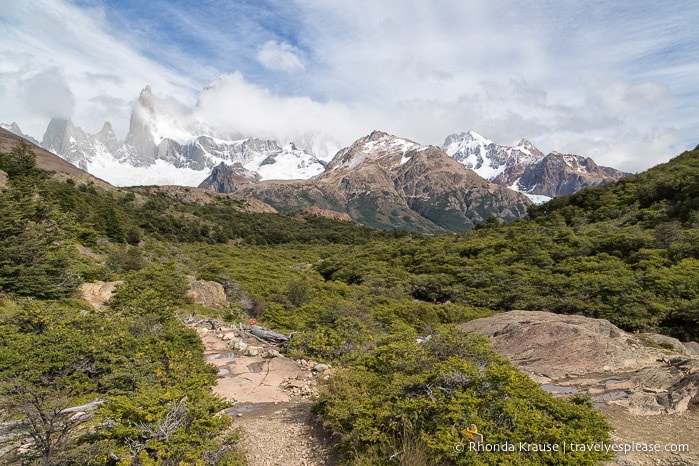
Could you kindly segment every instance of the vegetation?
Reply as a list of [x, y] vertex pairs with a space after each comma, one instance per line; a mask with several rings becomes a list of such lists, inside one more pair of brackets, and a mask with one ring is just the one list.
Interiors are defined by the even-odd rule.
[[[433, 237], [374, 229], [299, 213], [269, 214], [245, 212], [239, 201], [222, 196], [205, 203], [156, 189], [104, 190], [93, 185], [57, 180], [36, 168], [28, 146], [18, 146], [8, 154], [0, 153], [0, 168], [10, 176], [0, 195], [0, 449], [3, 461], [21, 464], [240, 464], [234, 430], [220, 413], [227, 405], [209, 392], [216, 373], [204, 363], [199, 338], [177, 318], [196, 311], [231, 320], [253, 318], [275, 330], [294, 333], [286, 354], [330, 363], [342, 368], [323, 388], [317, 410], [327, 428], [337, 435], [339, 459], [348, 464], [593, 464], [604, 458], [595, 452], [560, 455], [549, 452], [478, 453], [454, 451], [454, 445], [465, 440], [460, 431], [474, 423], [489, 442], [587, 443], [606, 440], [608, 427], [584, 399], [554, 399], [488, 349], [485, 340], [455, 331], [453, 324], [511, 309], [545, 310], [606, 318], [627, 330], [654, 330], [688, 339], [699, 338], [699, 229], [699, 149], [651, 171], [530, 208], [528, 219], [504, 225], [491, 221], [463, 234]], [[201, 309], [187, 300], [185, 274], [223, 283], [231, 305], [224, 309]], [[107, 312], [99, 312], [74, 299], [80, 282], [123, 279]], [[2, 450], [24, 435], [33, 439], [24, 450]], [[78, 415], [71, 408], [95, 402], [100, 408]]]
[[[608, 457], [603, 453], [563, 452], [562, 445], [602, 442], [607, 439], [608, 426], [602, 416], [590, 409], [589, 402], [578, 398], [568, 401], [552, 398], [527, 376], [515, 370], [488, 347], [486, 338], [468, 334], [447, 327], [432, 334], [430, 339], [418, 340], [413, 328], [395, 332], [379, 341], [376, 347], [358, 359], [354, 365], [330, 379], [316, 409], [325, 420], [325, 426], [341, 436], [340, 447], [352, 464], [422, 464], [493, 465], [508, 464], [533, 465], [592, 464]], [[481, 452], [460, 432], [472, 424], [486, 434]]]

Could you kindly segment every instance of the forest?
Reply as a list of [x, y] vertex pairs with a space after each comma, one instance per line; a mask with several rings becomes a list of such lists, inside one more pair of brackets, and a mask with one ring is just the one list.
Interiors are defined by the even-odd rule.
[[[646, 172], [529, 208], [528, 218], [502, 225], [493, 219], [465, 233], [434, 236], [371, 228], [294, 211], [281, 214], [248, 212], [240, 202], [223, 196], [205, 205], [185, 196], [154, 189], [108, 189], [57, 177], [36, 167], [30, 147], [22, 144], [0, 155], [0, 169], [9, 175], [0, 197], [0, 457], [9, 464], [135, 464], [242, 464], [234, 421], [220, 414], [228, 405], [210, 393], [217, 372], [205, 363], [199, 337], [181, 323], [184, 317], [195, 313], [233, 322], [254, 318], [267, 327], [295, 335], [283, 350], [286, 355], [329, 362], [342, 369], [322, 386], [315, 411], [335, 440], [340, 464], [394, 464], [387, 452], [404, 450], [403, 464], [593, 464], [607, 458], [601, 451], [561, 455], [554, 452], [473, 453], [453, 451], [461, 428], [473, 423], [488, 430], [493, 441], [596, 442], [608, 439], [609, 427], [585, 397], [554, 398], [494, 353], [483, 338], [457, 331], [455, 324], [511, 309], [540, 310], [604, 318], [628, 331], [655, 331], [686, 340], [699, 340], [699, 147]], [[186, 299], [186, 275], [222, 283], [230, 304], [224, 309], [207, 309]], [[123, 280], [107, 312], [96, 311], [77, 298], [81, 282]], [[24, 450], [8, 449], [21, 430], [33, 439]], [[79, 417], [64, 409], [96, 402], [100, 407]]]

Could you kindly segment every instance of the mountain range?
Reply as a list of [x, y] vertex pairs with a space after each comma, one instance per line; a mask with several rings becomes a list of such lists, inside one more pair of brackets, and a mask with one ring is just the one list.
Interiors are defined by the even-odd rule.
[[462, 231], [485, 221], [492, 216], [505, 221], [517, 219], [524, 215], [531, 202], [525, 195], [487, 181], [434, 146], [426, 146], [379, 131], [375, 131], [339, 152], [327, 166], [324, 172], [307, 180], [261, 180], [238, 164], [233, 166], [219, 165], [199, 187], [220, 192], [233, 193], [262, 200], [280, 211], [316, 207], [330, 211], [345, 213], [354, 220], [365, 225], [380, 228], [394, 228], [431, 233], [446, 231]]
[[612, 168], [598, 166], [592, 159], [577, 155], [552, 152], [546, 155], [524, 138], [514, 147], [500, 145], [474, 132], [448, 135], [441, 147], [451, 157], [490, 181], [517, 191], [537, 196], [553, 197], [570, 194], [584, 188], [606, 183], [620, 178], [629, 174]]
[[359, 139], [333, 156], [312, 154], [313, 141], [304, 140], [302, 145], [252, 137], [223, 137], [204, 122], [178, 112], [154, 97], [150, 87], [146, 86], [133, 106], [127, 138], [119, 141], [108, 121], [96, 134], [87, 133], [67, 119], [52, 118], [40, 142], [23, 133], [16, 123], [1, 127], [33, 142], [78, 167], [117, 186], [150, 185], [199, 186], [222, 193], [236, 193], [262, 200], [281, 210], [314, 208], [335, 216], [346, 215], [361, 223], [382, 228], [395, 227], [424, 232], [460, 231], [493, 216], [503, 221], [521, 217], [531, 202], [539, 202], [618, 179], [626, 174], [612, 168], [601, 167], [589, 158], [555, 152], [546, 155], [524, 138], [516, 147], [502, 146], [472, 131], [448, 135], [441, 147], [424, 145], [378, 131]]

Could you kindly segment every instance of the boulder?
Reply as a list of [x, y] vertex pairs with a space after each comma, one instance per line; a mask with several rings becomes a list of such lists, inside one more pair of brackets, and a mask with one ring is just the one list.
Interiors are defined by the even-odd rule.
[[490, 337], [494, 349], [550, 392], [563, 396], [573, 393], [589, 395], [595, 405], [614, 404], [624, 407], [632, 414], [643, 415], [670, 414], [682, 412], [699, 403], [699, 358], [693, 355], [691, 345], [686, 346], [674, 338], [653, 334], [631, 334], [623, 331], [606, 320], [534, 311], [511, 311], [461, 324], [460, 328], [465, 331], [482, 333]]
[[263, 348], [255, 346], [247, 346], [245, 353], [246, 356], [258, 356], [263, 350]]
[[550, 378], [561, 378], [567, 376], [578, 376], [593, 372], [638, 369], [654, 362], [657, 355], [638, 350], [642, 343], [606, 320], [574, 315], [564, 315], [535, 311], [511, 311], [484, 318], [473, 320], [461, 325], [463, 331], [476, 331], [491, 337], [495, 349], [525, 371]]
[[197, 303], [207, 307], [220, 307], [227, 304], [227, 299], [223, 285], [214, 281], [198, 280], [191, 276], [186, 276], [190, 286], [190, 290], [186, 294], [190, 297]]
[[97, 310], [104, 310], [106, 307], [108, 302], [113, 296], [118, 285], [123, 284], [123, 281], [104, 282], [102, 281], [95, 281], [91, 283], [83, 283], [80, 288], [80, 297], [94, 308]]
[[672, 349], [683, 354], [691, 354], [691, 351], [681, 342], [678, 339], [664, 335], [652, 333], [644, 333], [640, 336], [646, 338], [650, 341], [660, 346], [665, 348]]
[[246, 351], [248, 347], [248, 345], [242, 341], [240, 340], [239, 340], [232, 344], [233, 348], [234, 349], [240, 351]]

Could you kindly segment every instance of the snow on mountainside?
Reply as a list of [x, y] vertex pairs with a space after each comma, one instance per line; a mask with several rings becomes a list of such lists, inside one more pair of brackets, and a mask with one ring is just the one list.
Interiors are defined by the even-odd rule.
[[[384, 168], [400, 167], [410, 160], [406, 154], [428, 147], [411, 141], [375, 132], [338, 152], [329, 136], [318, 133], [303, 133], [292, 143], [281, 145], [277, 140], [256, 138], [245, 135], [218, 132], [215, 120], [202, 121], [204, 114], [158, 98], [147, 85], [141, 92], [132, 110], [128, 134], [123, 141], [118, 139], [108, 121], [97, 134], [87, 133], [70, 120], [54, 118], [50, 121], [40, 145], [76, 166], [117, 186], [156, 184], [198, 185], [209, 176], [215, 167], [234, 166], [237, 173], [250, 172], [261, 180], [307, 180], [329, 171], [355, 168], [363, 163], [376, 164]], [[441, 148], [449, 156], [489, 181], [525, 194], [537, 202], [548, 197], [569, 194], [580, 189], [617, 179], [625, 174], [612, 169], [598, 166], [591, 160], [576, 155], [553, 153], [546, 155], [525, 139], [514, 147], [500, 145], [474, 132], [448, 135]], [[211, 99], [208, 93], [213, 87], [226, 85], [225, 78], [207, 86], [200, 95], [200, 99]], [[30, 139], [14, 124], [1, 126], [20, 136]]]
[[374, 131], [369, 135], [356, 141], [351, 146], [346, 148], [339, 152], [327, 166], [328, 171], [354, 168], [365, 163], [374, 163], [378, 164], [384, 168], [390, 168], [402, 165], [409, 161], [410, 157], [406, 155], [409, 151], [423, 149], [429, 147], [409, 140], [400, 138], [384, 133], [378, 131]]
[[447, 154], [490, 181], [509, 187], [521, 175], [525, 168], [543, 158], [544, 154], [528, 141], [523, 139], [516, 147], [511, 147], [499, 145], [475, 132], [471, 131], [447, 136], [442, 148]]
[[247, 170], [257, 172], [262, 179], [306, 179], [325, 171], [325, 162], [312, 154], [298, 148], [291, 142], [282, 148], [276, 141], [251, 138], [230, 140], [216, 137], [213, 130], [201, 121], [188, 122], [188, 117], [181, 112], [162, 103], [152, 95], [151, 89], [147, 86], [141, 93], [132, 111], [129, 132], [124, 141], [118, 140], [108, 122], [98, 134], [89, 134], [66, 119], [52, 119], [41, 142], [41, 146], [79, 167], [118, 186], [154, 184], [175, 184], [189, 186], [196, 186], [209, 175], [212, 169], [222, 163], [230, 165], [239, 163]]
[[618, 179], [627, 174], [611, 168], [598, 166], [591, 159], [575, 155], [555, 152], [545, 155], [529, 141], [523, 139], [514, 147], [500, 145], [474, 132], [451, 134], [446, 138], [442, 148], [448, 155], [490, 181], [525, 194], [534, 202], [539, 203], [556, 196], [570, 194], [586, 187], [594, 186]]

